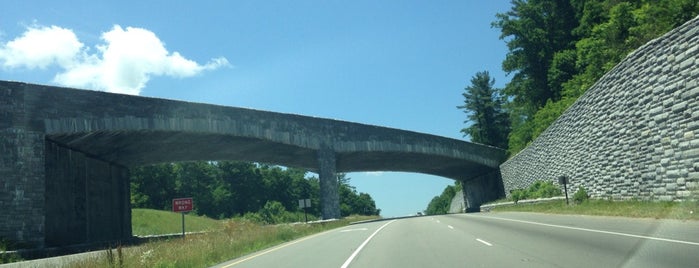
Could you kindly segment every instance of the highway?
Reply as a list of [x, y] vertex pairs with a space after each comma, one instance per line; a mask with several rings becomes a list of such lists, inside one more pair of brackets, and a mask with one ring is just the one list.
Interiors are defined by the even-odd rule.
[[390, 220], [351, 225], [300, 239], [217, 265], [218, 268], [267, 267], [495, 267], [699, 267], [699, 222], [626, 218], [503, 212], [428, 216]]

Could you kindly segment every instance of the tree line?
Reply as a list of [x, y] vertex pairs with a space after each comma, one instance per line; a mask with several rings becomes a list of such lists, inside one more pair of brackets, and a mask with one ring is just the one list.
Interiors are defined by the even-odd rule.
[[[465, 127], [460, 131], [473, 142], [480, 143], [506, 149], [509, 156], [515, 155], [535, 139], [598, 80], [635, 49], [699, 15], [699, 0], [643, 0], [631, 1], [607, 0], [511, 0], [511, 10], [496, 14], [492, 26], [501, 30], [500, 38], [507, 43], [508, 52], [501, 68], [512, 78], [503, 88], [494, 88], [495, 81], [487, 71], [478, 72], [471, 77], [470, 84], [463, 89], [463, 105], [456, 106], [466, 114]], [[428, 206], [428, 214], [445, 212], [446, 197], [451, 193], [449, 186], [440, 196], [436, 196]]]
[[[172, 198], [193, 197], [195, 204], [195, 214], [221, 219], [239, 216], [245, 216], [269, 223], [285, 221], [279, 216], [286, 212], [303, 212], [299, 207], [298, 199], [311, 199], [311, 207], [306, 211], [316, 219], [320, 214], [319, 179], [314, 176], [307, 176], [305, 170], [253, 163], [228, 161], [197, 161], [195, 162], [169, 163], [138, 167], [131, 169], [131, 204], [133, 208], [149, 208], [163, 210], [171, 210], [171, 202]], [[372, 215], [379, 215], [381, 209], [377, 209], [373, 199], [368, 193], [359, 193], [350, 184], [350, 179], [343, 174], [338, 174], [341, 215], [346, 216], [351, 214]]]
[[470, 85], [464, 89], [464, 105], [456, 107], [466, 112], [468, 126], [460, 131], [472, 141], [507, 149], [508, 155], [514, 155], [528, 145], [567, 109], [570, 105], [599, 79], [631, 52], [642, 45], [693, 18], [699, 14], [699, 0], [648, 0], [630, 1], [608, 0], [513, 0], [510, 11], [497, 14], [492, 26], [501, 29], [500, 38], [506, 42], [509, 51], [501, 67], [512, 77], [503, 89], [493, 87], [494, 81], [487, 71], [479, 72], [472, 77]]
[[456, 181], [454, 185], [450, 185], [446, 186], [442, 193], [438, 196], [435, 196], [429, 203], [425, 211], [425, 215], [434, 215], [447, 214], [450, 208], [452, 200], [455, 196], [457, 192], [461, 189], [461, 185], [459, 181]]

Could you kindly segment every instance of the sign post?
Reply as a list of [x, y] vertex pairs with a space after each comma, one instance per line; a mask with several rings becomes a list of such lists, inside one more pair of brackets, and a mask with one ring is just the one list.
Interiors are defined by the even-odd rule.
[[566, 199], [566, 205], [569, 205], [569, 202], [567, 188], [567, 184], [569, 183], [569, 179], [567, 176], [563, 175], [558, 178], [559, 185], [560, 184], [562, 184], [564, 186], [564, 190]]
[[172, 206], [173, 212], [180, 212], [182, 216], [182, 234], [183, 240], [185, 237], [185, 212], [188, 212], [193, 210], [193, 198], [178, 198], [172, 200]]
[[301, 208], [304, 210], [305, 222], [308, 222], [307, 213], [307, 208], [311, 207], [311, 203], [310, 199], [299, 199], [299, 208]]

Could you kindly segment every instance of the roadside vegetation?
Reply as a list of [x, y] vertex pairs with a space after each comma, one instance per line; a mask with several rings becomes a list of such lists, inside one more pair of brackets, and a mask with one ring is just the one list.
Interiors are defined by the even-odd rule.
[[547, 198], [558, 196], [563, 194], [559, 187], [555, 185], [550, 181], [544, 181], [540, 180], [533, 183], [529, 188], [525, 189], [517, 189], [511, 192], [511, 198], [516, 204], [520, 200], [528, 199]]
[[263, 225], [244, 218], [236, 218], [228, 220], [218, 220], [217, 224], [221, 228], [203, 234], [189, 235], [184, 239], [178, 238], [148, 243], [143, 245], [125, 248], [117, 247], [111, 250], [105, 250], [102, 256], [74, 263], [69, 267], [206, 267], [239, 257], [295, 239], [348, 225], [350, 222], [377, 218], [377, 216], [353, 216], [330, 222], [308, 224], [293, 224]]
[[[0, 264], [21, 261], [22, 259], [19, 255], [15, 254], [10, 254], [2, 253], [4, 254], [0, 254]], [[11, 242], [4, 239], [0, 239], [0, 252], [4, 252], [9, 250], [13, 250], [13, 247], [11, 246]]]
[[[138, 236], [151, 235], [172, 234], [181, 233], [182, 229], [182, 219], [180, 213], [150, 209], [132, 209], [132, 234]], [[187, 232], [198, 232], [222, 229], [223, 227], [221, 221], [202, 216], [198, 216], [187, 213], [185, 216], [185, 226]]]
[[531, 212], [562, 214], [596, 215], [601, 216], [615, 216], [645, 218], [685, 220], [699, 220], [699, 201], [669, 202], [661, 202], [630, 200], [624, 201], [601, 200], [589, 199], [578, 204], [572, 201], [570, 205], [566, 205], [565, 200], [559, 200], [547, 202], [531, 204], [519, 204], [515, 205], [494, 207], [490, 211], [508, 211]]

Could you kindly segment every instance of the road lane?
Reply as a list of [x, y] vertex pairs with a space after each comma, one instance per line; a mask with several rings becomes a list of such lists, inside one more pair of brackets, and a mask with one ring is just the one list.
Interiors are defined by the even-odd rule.
[[334, 230], [309, 238], [252, 258], [241, 258], [220, 267], [501, 267], [505, 266], [526, 267], [695, 267], [699, 261], [699, 222], [665, 221], [611, 217], [570, 216], [524, 213], [477, 213], [419, 217], [354, 225]]
[[[506, 213], [500, 214], [493, 213], [492, 216], [488, 214], [449, 215], [441, 218], [443, 222], [474, 232], [481, 233], [496, 246], [510, 252], [518, 252], [530, 259], [543, 260], [555, 266], [574, 267], [694, 267], [699, 261], [699, 244], [692, 244], [699, 236], [674, 242], [650, 239], [657, 238], [658, 230], [672, 238], [677, 238], [678, 234], [694, 233], [699, 227], [696, 222], [685, 223], [622, 218], [578, 216], [574, 217], [542, 214], [534, 215], [529, 213], [517, 214]], [[572, 220], [568, 225], [551, 223]], [[521, 217], [528, 218], [528, 223], [523, 223]], [[626, 229], [627, 233], [617, 232]]]
[[382, 221], [344, 227], [328, 231], [309, 237], [303, 238], [286, 243], [271, 249], [265, 250], [245, 256], [214, 266], [218, 268], [268, 267], [340, 267], [366, 238], [386, 222]]

